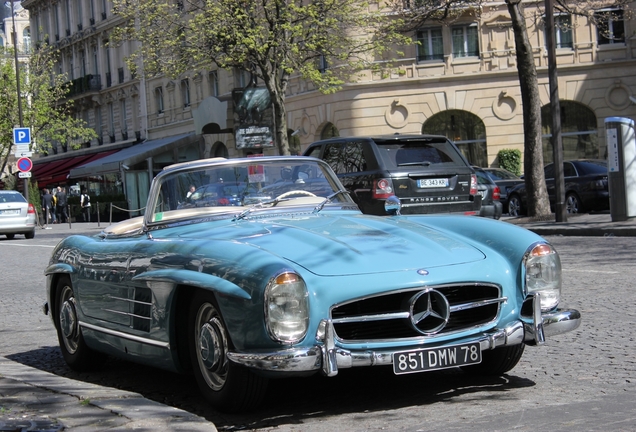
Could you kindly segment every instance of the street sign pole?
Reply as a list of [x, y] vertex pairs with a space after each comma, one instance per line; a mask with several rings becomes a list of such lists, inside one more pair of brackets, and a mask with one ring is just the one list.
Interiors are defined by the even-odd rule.
[[[11, 0], [11, 9], [13, 30], [12, 32], [13, 36], [14, 48], [14, 56], [15, 66], [16, 80], [17, 100], [18, 104], [19, 124], [21, 128], [23, 125], [23, 119], [21, 98], [19, 65], [18, 58], [18, 48], [17, 44], [18, 40], [17, 35], [15, 22], [14, 1], [15, 0]], [[29, 201], [29, 182], [28, 178], [24, 178], [24, 195], [28, 203]]]

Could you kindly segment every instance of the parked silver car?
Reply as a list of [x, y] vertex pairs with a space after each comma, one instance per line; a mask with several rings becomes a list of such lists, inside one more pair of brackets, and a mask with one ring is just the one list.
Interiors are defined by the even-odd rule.
[[0, 234], [4, 234], [9, 239], [13, 239], [16, 234], [23, 234], [27, 239], [31, 239], [35, 237], [36, 218], [36, 214], [34, 206], [28, 202], [21, 193], [14, 191], [0, 190]]

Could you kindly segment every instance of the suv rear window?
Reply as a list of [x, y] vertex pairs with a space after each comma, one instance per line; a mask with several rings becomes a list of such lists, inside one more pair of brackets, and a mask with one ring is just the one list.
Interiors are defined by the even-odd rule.
[[420, 165], [424, 166], [435, 165], [458, 166], [466, 167], [466, 163], [461, 155], [453, 145], [448, 140], [413, 140], [415, 141], [393, 142], [389, 142], [375, 141], [379, 150], [385, 166], [388, 169], [393, 169], [404, 166], [413, 166]]

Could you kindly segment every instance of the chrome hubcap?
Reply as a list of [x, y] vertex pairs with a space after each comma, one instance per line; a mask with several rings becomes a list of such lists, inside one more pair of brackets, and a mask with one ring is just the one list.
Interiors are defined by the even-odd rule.
[[60, 315], [60, 324], [61, 330], [63, 334], [66, 338], [73, 338], [75, 331], [77, 322], [75, 314], [75, 310], [73, 304], [69, 301], [65, 301], [61, 308]]
[[199, 354], [203, 363], [208, 370], [212, 370], [218, 363], [221, 355], [222, 347], [221, 347], [218, 333], [210, 323], [205, 323], [202, 327], [199, 339], [199, 348], [200, 352]]
[[59, 324], [65, 347], [70, 354], [73, 354], [77, 351], [79, 342], [79, 325], [77, 315], [73, 290], [69, 286], [65, 286], [62, 290], [60, 298]]
[[227, 339], [222, 321], [216, 309], [210, 303], [205, 303], [200, 307], [196, 317], [195, 328], [195, 340], [197, 344], [196, 353], [200, 371], [207, 384], [212, 390], [217, 391], [222, 389], [227, 379], [229, 365], [227, 357]]

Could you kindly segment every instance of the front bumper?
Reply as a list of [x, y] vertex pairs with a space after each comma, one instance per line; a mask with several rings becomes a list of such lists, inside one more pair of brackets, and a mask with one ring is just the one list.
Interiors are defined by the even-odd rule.
[[[322, 343], [310, 347], [294, 348], [272, 352], [246, 353], [231, 352], [227, 354], [231, 361], [241, 365], [263, 371], [290, 373], [321, 370], [326, 376], [335, 376], [340, 368], [383, 365], [391, 365], [394, 352], [404, 351], [404, 346], [398, 349], [353, 351], [336, 347], [333, 326], [330, 320], [325, 320], [325, 331]], [[462, 343], [479, 342], [482, 350], [491, 350], [496, 348], [524, 343], [531, 345], [540, 345], [545, 342], [545, 338], [574, 330], [580, 325], [580, 312], [574, 309], [562, 310], [541, 314], [538, 298], [534, 300], [533, 317], [522, 317], [504, 327], [461, 340]], [[437, 346], [432, 343], [428, 348]], [[458, 342], [454, 341], [448, 345]]]

